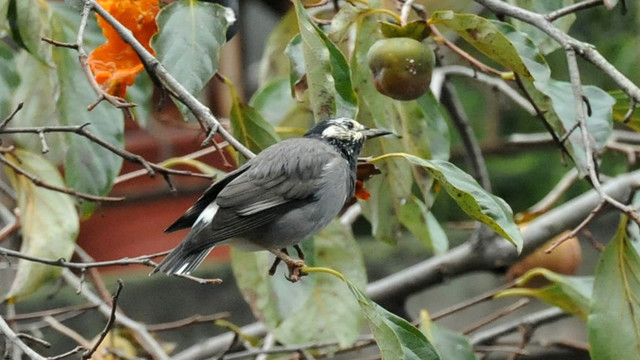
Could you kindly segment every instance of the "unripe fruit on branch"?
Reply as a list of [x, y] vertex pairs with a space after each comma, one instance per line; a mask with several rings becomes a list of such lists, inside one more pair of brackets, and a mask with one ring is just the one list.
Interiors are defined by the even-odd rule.
[[405, 37], [395, 37], [378, 40], [370, 49], [368, 53], [368, 63], [373, 75], [375, 86], [379, 92], [394, 99], [401, 100], [412, 100], [418, 98], [428, 90], [435, 61], [434, 52], [426, 45], [414, 39]]

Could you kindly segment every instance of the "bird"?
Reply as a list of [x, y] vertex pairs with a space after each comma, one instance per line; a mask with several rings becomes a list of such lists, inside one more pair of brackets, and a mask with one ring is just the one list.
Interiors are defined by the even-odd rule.
[[[169, 232], [190, 228], [184, 240], [168, 254], [150, 275], [159, 272], [169, 275], [187, 276], [200, 265], [212, 248], [226, 243], [247, 251], [268, 250], [277, 257], [270, 271], [272, 276], [279, 261], [284, 261], [289, 269], [289, 280], [294, 282], [300, 279], [300, 268], [304, 266], [303, 255], [297, 244], [316, 234], [334, 219], [347, 201], [351, 200], [355, 193], [357, 160], [366, 140], [393, 133], [386, 130], [367, 127], [352, 119], [343, 116], [318, 122], [303, 137], [284, 140], [268, 147], [240, 167], [209, 187], [186, 212], [164, 231]], [[299, 260], [291, 259], [285, 249], [293, 246], [298, 252]]]

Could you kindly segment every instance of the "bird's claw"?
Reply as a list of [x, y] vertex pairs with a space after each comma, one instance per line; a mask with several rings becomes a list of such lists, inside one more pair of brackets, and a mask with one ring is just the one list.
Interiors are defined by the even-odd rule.
[[[288, 280], [293, 283], [300, 281], [301, 277], [307, 275], [301, 271], [304, 266], [306, 266], [305, 262], [301, 259], [299, 260], [293, 259], [286, 254], [286, 249], [278, 251], [279, 250], [270, 250], [276, 257], [272, 265], [269, 270], [269, 275], [272, 276], [274, 275], [280, 262], [284, 262], [288, 268], [289, 274], [284, 276]], [[299, 255], [302, 254], [300, 250]], [[295, 250], [299, 250], [299, 248]]]

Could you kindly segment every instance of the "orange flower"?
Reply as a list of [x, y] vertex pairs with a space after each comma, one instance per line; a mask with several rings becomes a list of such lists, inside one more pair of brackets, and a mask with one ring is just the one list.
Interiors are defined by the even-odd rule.
[[[102, 30], [107, 42], [95, 49], [89, 56], [89, 64], [97, 82], [110, 94], [120, 97], [124, 97], [126, 93], [126, 87], [133, 84], [138, 73], [143, 70], [143, 66], [134, 50], [126, 43], [120, 37], [113, 28], [103, 19], [98, 15], [98, 24]], [[155, 19], [159, 9], [159, 0], [96, 0], [100, 5], [133, 33], [136, 39], [149, 51], [154, 54], [150, 46], [150, 39], [158, 31]]]

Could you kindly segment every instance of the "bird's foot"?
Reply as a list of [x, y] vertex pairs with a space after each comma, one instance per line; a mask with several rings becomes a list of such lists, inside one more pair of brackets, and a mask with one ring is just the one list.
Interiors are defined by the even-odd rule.
[[[298, 260], [291, 258], [287, 253], [286, 249], [278, 250], [273, 250], [268, 250], [276, 256], [275, 260], [269, 271], [269, 275], [273, 276], [275, 273], [278, 265], [281, 261], [285, 263], [289, 271], [288, 277], [286, 275], [286, 279], [294, 283], [300, 280], [302, 276], [306, 276], [301, 270], [306, 264], [302, 259]], [[301, 252], [298, 247], [296, 248], [300, 256]]]

